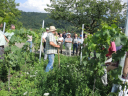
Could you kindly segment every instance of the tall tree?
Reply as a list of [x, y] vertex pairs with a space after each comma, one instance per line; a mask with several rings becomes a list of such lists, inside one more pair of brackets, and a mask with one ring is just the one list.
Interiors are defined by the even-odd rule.
[[21, 14], [21, 11], [16, 8], [16, 7], [20, 5], [16, 3], [15, 0], [0, 0], [0, 13], [1, 21], [0, 22], [4, 22], [8, 23], [7, 26], [9, 28], [11, 24], [20, 24], [20, 26], [23, 25], [19, 22], [17, 22], [17, 21]]
[[110, 24], [116, 19], [117, 22], [114, 22], [118, 25], [119, 25], [119, 21], [124, 17], [122, 13], [121, 13], [123, 9], [126, 9], [126, 4], [121, 4], [121, 1], [119, 0], [56, 0], [58, 1], [52, 0], [52, 4], [46, 6], [50, 7], [45, 9], [46, 11], [51, 13], [51, 16], [50, 16], [52, 19], [59, 20], [59, 19], [64, 20], [71, 22], [74, 26], [79, 27], [81, 27], [82, 24], [85, 24], [85, 31], [92, 33], [94, 33], [100, 26], [102, 21], [105, 21]]

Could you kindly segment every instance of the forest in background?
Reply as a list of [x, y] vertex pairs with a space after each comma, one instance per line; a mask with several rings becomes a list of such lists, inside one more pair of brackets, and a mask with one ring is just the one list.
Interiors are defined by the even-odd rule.
[[[54, 20], [50, 18], [50, 13], [45, 13], [31, 12], [21, 12], [21, 15], [19, 19], [18, 17], [18, 21], [21, 22], [23, 27], [27, 29], [30, 29], [31, 28], [35, 30], [42, 28], [42, 23], [44, 19], [45, 21], [44, 28], [45, 26], [45, 28], [50, 26], [54, 26], [58, 29], [60, 29], [60, 31], [67, 31], [65, 32], [70, 31], [77, 32], [81, 32], [81, 29], [78, 28], [71, 23], [63, 20], [64, 21], [60, 20]], [[120, 27], [124, 27], [124, 23], [125, 23], [123, 19], [121, 22], [120, 20]]]
[[21, 22], [22, 22], [24, 28], [28, 29], [32, 28], [33, 29], [40, 29], [42, 26], [43, 19], [45, 22], [44, 26], [45, 28], [50, 26], [54, 26], [58, 29], [63, 29], [63, 31], [71, 31], [75, 30], [75, 32], [77, 28], [70, 23], [70, 22], [59, 20], [54, 20], [49, 18], [50, 13], [49, 15], [49, 13], [44, 13], [30, 12], [21, 12], [21, 17], [17, 20]]

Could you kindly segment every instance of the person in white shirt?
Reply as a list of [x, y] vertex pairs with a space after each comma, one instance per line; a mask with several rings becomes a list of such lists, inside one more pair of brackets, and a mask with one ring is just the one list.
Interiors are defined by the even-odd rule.
[[81, 48], [82, 40], [82, 36], [80, 36], [80, 38], [78, 40], [78, 50], [80, 56], [81, 53]]
[[63, 39], [62, 34], [60, 34], [60, 37], [59, 35], [57, 42], [58, 40], [58, 44], [60, 45], [60, 53], [62, 54], [63, 43], [64, 37]]
[[42, 36], [43, 40], [44, 53], [44, 62], [47, 58], [47, 55], [45, 51], [46, 45], [46, 40], [49, 30], [49, 28], [46, 28], [46, 32], [44, 32]]
[[68, 53], [70, 57], [71, 55], [71, 50], [72, 42], [72, 38], [70, 36], [72, 35], [69, 33], [67, 33], [67, 37], [65, 39], [65, 44], [66, 56], [68, 56]]
[[[9, 42], [9, 40], [5, 36], [4, 33], [1, 30], [3, 26], [3, 24], [0, 25], [0, 59], [4, 59], [3, 53], [4, 54], [4, 46], [6, 44], [6, 41]], [[5, 40], [7, 40], [5, 41]]]
[[32, 52], [32, 36], [31, 35], [27, 35], [28, 39], [28, 40], [26, 41], [30, 43], [30, 47], [28, 48], [30, 48], [30, 52]]

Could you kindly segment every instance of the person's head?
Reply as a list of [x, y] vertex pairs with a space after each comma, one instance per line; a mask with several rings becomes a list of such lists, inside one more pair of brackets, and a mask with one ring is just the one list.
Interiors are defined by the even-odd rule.
[[67, 33], [67, 38], [70, 38], [70, 33]]
[[56, 32], [55, 31], [55, 35], [58, 36], [58, 33]]
[[54, 35], [56, 33], [56, 29], [55, 26], [50, 26], [49, 32], [52, 32]]
[[75, 33], [75, 37], [78, 37], [77, 33], [76, 35]]
[[0, 25], [0, 29], [2, 29], [3, 25], [2, 22]]
[[50, 31], [49, 30], [49, 28], [46, 28], [46, 32]]
[[11, 29], [14, 30], [15, 30], [15, 25], [11, 24]]
[[85, 38], [87, 38], [87, 35], [85, 35]]
[[62, 33], [61, 32], [60, 37], [62, 37]]

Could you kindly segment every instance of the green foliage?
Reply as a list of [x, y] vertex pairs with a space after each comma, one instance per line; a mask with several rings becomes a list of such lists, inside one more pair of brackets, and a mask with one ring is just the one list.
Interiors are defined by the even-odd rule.
[[20, 22], [17, 22], [18, 19], [16, 19], [20, 17], [20, 12], [16, 7], [20, 5], [16, 3], [15, 4], [15, 0], [1, 0], [0, 3], [1, 1], [0, 6], [0, 17], [1, 17], [4, 19], [0, 20], [0, 24], [2, 22], [4, 22], [8, 23], [6, 27], [8, 28], [6, 29], [9, 29], [11, 24], [18, 24], [16, 26], [17, 28], [22, 25]]
[[[113, 61], [115, 61], [120, 60], [123, 55], [124, 55], [125, 51], [128, 51], [128, 41], [126, 37], [123, 33], [120, 32], [120, 28], [119, 30], [116, 25], [112, 25], [110, 26], [104, 23], [103, 23], [101, 29], [97, 32], [92, 35], [89, 35], [87, 39], [86, 37], [84, 44], [86, 45], [83, 50], [83, 61], [81, 65], [80, 62], [79, 56], [69, 57], [62, 55], [60, 55], [60, 70], [58, 67], [58, 55], [55, 55], [55, 57], [53, 69], [49, 72], [45, 72], [46, 65], [48, 64], [48, 60], [44, 61], [43, 62], [43, 58], [41, 58], [42, 62], [39, 62], [39, 54], [37, 54], [37, 52], [40, 46], [40, 40], [42, 33], [46, 30], [44, 29], [40, 29], [36, 32], [29, 30], [22, 29], [18, 30], [9, 30], [9, 33], [14, 32], [14, 34], [10, 40], [9, 45], [9, 46], [5, 48], [5, 56], [4, 61], [5, 62], [0, 65], [0, 79], [4, 81], [4, 82], [0, 82], [0, 89], [1, 87], [0, 93], [6, 96], [6, 92], [7, 92], [9, 86], [10, 90], [7, 95], [12, 95], [13, 96], [17, 95], [20, 96], [24, 95], [33, 96], [43, 96], [44, 93], [50, 93], [50, 96], [54, 95], [55, 96], [93, 96], [91, 95], [98, 96], [106, 96], [110, 94], [110, 91], [113, 83], [122, 84], [120, 85], [124, 86], [120, 80], [119, 81], [118, 75], [120, 75], [121, 71], [121, 67], [119, 67], [108, 74], [108, 79], [109, 83], [108, 86], [104, 86], [101, 81], [101, 77], [104, 73], [103, 68], [104, 61], [106, 60], [105, 54], [109, 53], [108, 52], [108, 49], [111, 41], [115, 40], [117, 45], [123, 45], [123, 48], [115, 54], [113, 54]], [[30, 53], [28, 49], [29, 47], [29, 43], [25, 41], [27, 41], [27, 34], [32, 35], [33, 37], [33, 41], [35, 52], [36, 53]], [[14, 44], [23, 42], [24, 41], [26, 42], [22, 48], [19, 48]], [[11, 77], [10, 82], [8, 86], [8, 82], [5, 82], [7, 79], [7, 77]], [[7, 71], [11, 71], [9, 75], [7, 75]], [[96, 56], [92, 53], [95, 51], [96, 52]]]
[[[114, 25], [108, 26], [107, 24], [103, 23], [102, 25], [102, 29], [92, 35], [88, 35], [90, 36], [85, 40], [86, 48], [85, 46], [83, 53], [84, 51], [84, 56], [83, 60], [84, 68], [85, 66], [87, 70], [85, 70], [89, 73], [91, 73], [90, 75], [92, 76], [94, 80], [98, 81], [100, 79], [103, 74], [103, 69], [104, 67], [102, 66], [106, 60], [107, 59], [105, 55], [106, 54], [108, 53], [108, 49], [110, 45], [110, 44], [113, 40], [117, 46], [123, 45], [123, 48], [115, 54], [113, 54], [113, 61], [120, 61], [121, 57], [123, 57], [125, 53], [125, 51], [127, 51], [128, 50], [127, 45], [128, 41], [126, 36], [124, 36], [126, 35], [122, 33], [121, 34], [120, 29], [118, 29], [116, 25]], [[119, 81], [118, 75], [122, 74], [121, 73], [121, 67], [118, 67], [118, 68], [114, 70], [109, 73], [110, 78], [109, 85], [113, 83], [115, 84], [119, 83], [118, 84], [122, 85], [122, 83], [120, 79]], [[97, 82], [97, 84], [94, 83], [95, 86], [97, 87], [101, 84], [101, 80], [100, 82]], [[100, 87], [98, 88], [99, 90], [103, 90], [102, 87], [99, 86]], [[95, 54], [97, 55], [94, 55], [94, 53], [95, 51], [96, 52]], [[87, 58], [89, 57], [90, 59]], [[102, 88], [100, 89], [99, 88]]]
[[[51, 5], [46, 5], [49, 7], [45, 9], [47, 12], [51, 13], [50, 17], [53, 19], [58, 20], [65, 20], [72, 23], [74, 26], [79, 28], [83, 24], [85, 24], [85, 31], [92, 33], [96, 32], [98, 28], [101, 28], [101, 22], [104, 21], [110, 24], [114, 23], [119, 26], [119, 25], [122, 20], [120, 19], [124, 18], [124, 14], [123, 16], [122, 13], [121, 13], [123, 9], [126, 9], [126, 4], [122, 5], [120, 0], [97, 0], [78, 0], [76, 3], [76, 0], [57, 0], [57, 3], [56, 3], [53, 1]], [[116, 22], [112, 21], [114, 20], [118, 21]]]

